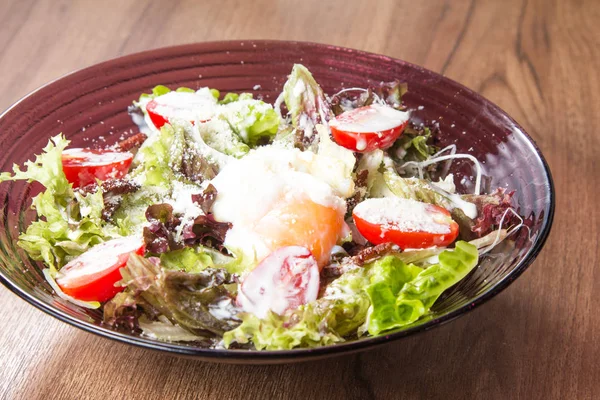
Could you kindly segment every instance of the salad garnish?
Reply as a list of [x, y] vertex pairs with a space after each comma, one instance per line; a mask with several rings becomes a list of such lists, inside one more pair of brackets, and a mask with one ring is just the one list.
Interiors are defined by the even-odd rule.
[[[102, 309], [106, 327], [166, 341], [184, 341], [212, 347], [276, 350], [323, 346], [404, 329], [435, 313], [435, 302], [476, 267], [480, 259], [527, 224], [513, 204], [514, 191], [487, 188], [482, 166], [474, 156], [457, 152], [456, 145], [438, 148], [439, 126], [418, 122], [402, 99], [409, 87], [398, 80], [366, 88], [347, 88], [328, 96], [305, 66], [296, 64], [274, 106], [247, 93], [221, 93], [212, 87], [171, 89], [160, 84], [134, 101], [128, 110], [139, 131], [109, 147], [73, 148], [62, 134], [52, 137], [41, 153], [22, 167], [0, 174], [0, 181], [22, 180], [39, 182], [46, 188], [31, 201], [38, 218], [20, 235], [18, 244], [33, 259], [43, 263], [43, 274], [61, 299], [85, 307]], [[473, 163], [473, 177], [463, 186], [451, 172], [453, 159], [466, 159]]]

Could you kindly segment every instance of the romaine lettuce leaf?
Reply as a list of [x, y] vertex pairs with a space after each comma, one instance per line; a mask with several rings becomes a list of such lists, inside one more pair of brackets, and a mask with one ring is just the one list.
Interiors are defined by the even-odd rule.
[[312, 144], [318, 142], [318, 136], [316, 130], [316, 124], [324, 124], [334, 117], [333, 112], [321, 88], [315, 80], [307, 68], [299, 64], [295, 64], [283, 88], [283, 95], [286, 106], [291, 116], [292, 125], [297, 129], [296, 142], [296, 146], [302, 149], [308, 148], [312, 148]]
[[[422, 316], [426, 314], [437, 299], [444, 291], [460, 281], [477, 265], [478, 253], [475, 246], [466, 242], [458, 241], [454, 250], [446, 250], [439, 255], [439, 263], [428, 267], [417, 274], [412, 279], [402, 282], [402, 279], [410, 276], [410, 274], [401, 273], [412, 267], [412, 275], [417, 271], [414, 266], [407, 265], [400, 261], [393, 264], [388, 262], [386, 267], [382, 269], [383, 278], [374, 278], [380, 275], [373, 275], [370, 285], [366, 288], [371, 304], [367, 321], [367, 330], [372, 335], [376, 335], [384, 331], [408, 325], [416, 321]], [[376, 264], [386, 262], [386, 258], [376, 262]]]

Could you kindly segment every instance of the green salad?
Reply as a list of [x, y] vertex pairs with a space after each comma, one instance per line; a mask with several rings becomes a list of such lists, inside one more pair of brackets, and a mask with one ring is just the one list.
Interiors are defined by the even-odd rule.
[[[482, 169], [473, 155], [457, 153], [456, 146], [438, 147], [439, 126], [418, 122], [401, 99], [409, 88], [400, 81], [384, 82], [374, 87], [351, 88], [327, 95], [304, 66], [296, 64], [274, 105], [254, 97], [252, 93], [221, 93], [213, 88], [170, 88], [161, 85], [139, 96], [128, 110], [139, 131], [108, 147], [72, 148], [62, 134], [55, 136], [35, 159], [0, 175], [0, 181], [21, 180], [41, 182], [45, 189], [31, 200], [38, 217], [20, 236], [18, 243], [32, 259], [43, 262], [45, 277], [61, 299], [83, 307], [103, 309], [105, 325], [117, 330], [171, 342], [191, 342], [210, 347], [277, 350], [329, 345], [406, 328], [431, 315], [431, 309], [443, 293], [466, 277], [478, 264], [480, 258], [524, 223], [510, 202], [513, 194], [503, 189], [482, 193]], [[474, 164], [468, 193], [458, 193], [450, 162], [458, 158]]]

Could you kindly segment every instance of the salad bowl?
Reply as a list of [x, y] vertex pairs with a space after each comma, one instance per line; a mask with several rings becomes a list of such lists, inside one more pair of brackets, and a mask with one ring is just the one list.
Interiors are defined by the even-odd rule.
[[[114, 59], [70, 74], [46, 85], [24, 97], [0, 116], [1, 171], [9, 171], [15, 163], [20, 165], [40, 152], [50, 138], [62, 132], [76, 147], [86, 147], [92, 144], [113, 144], [137, 129], [127, 112], [128, 107], [138, 96], [159, 84], [190, 88], [213, 87], [225, 92], [249, 92], [269, 103], [275, 102], [292, 66], [299, 62], [309, 68], [326, 93], [335, 93], [345, 88], [366, 87], [397, 79], [408, 84], [409, 92], [402, 98], [415, 121], [439, 128], [438, 140], [440, 147], [455, 145], [458, 152], [470, 154], [481, 161], [486, 189], [500, 187], [515, 192], [513, 200], [526, 225], [514, 235], [511, 241], [493, 249], [466, 278], [443, 294], [426, 317], [405, 328], [374, 337], [366, 337], [322, 347], [277, 351], [207, 348], [194, 344], [162, 342], [148, 337], [116, 331], [103, 324], [102, 312], [70, 303], [57, 296], [44, 277], [42, 263], [31, 260], [17, 244], [18, 237], [35, 218], [30, 201], [42, 189], [38, 184], [22, 182], [3, 183], [0, 187], [0, 281], [19, 297], [45, 312], [76, 327], [103, 337], [149, 349], [210, 361], [236, 363], [273, 363], [292, 362], [360, 351], [386, 344], [449, 322], [482, 304], [502, 291], [530, 265], [541, 250], [550, 231], [554, 212], [554, 190], [549, 167], [534, 142], [516, 122], [497, 106], [465, 87], [440, 75], [413, 64], [383, 56], [350, 49], [313, 43], [270, 41], [231, 41], [193, 44], [154, 50]], [[460, 190], [467, 191], [473, 188], [473, 171], [468, 162], [460, 161], [452, 165]]]

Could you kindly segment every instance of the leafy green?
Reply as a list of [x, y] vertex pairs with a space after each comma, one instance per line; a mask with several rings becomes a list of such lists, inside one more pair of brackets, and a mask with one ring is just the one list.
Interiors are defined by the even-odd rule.
[[447, 209], [452, 209], [451, 201], [441, 190], [433, 188], [428, 181], [416, 178], [405, 178], [401, 177], [390, 167], [385, 167], [383, 171], [383, 179], [388, 188], [395, 196], [407, 199], [411, 199], [431, 204], [434, 204]]
[[32, 207], [36, 210], [38, 217], [19, 238], [19, 246], [26, 250], [30, 257], [36, 260], [43, 260], [50, 268], [52, 273], [66, 263], [71, 256], [79, 255], [91, 247], [105, 240], [108, 235], [103, 228], [102, 213], [104, 202], [101, 190], [88, 194], [75, 193], [64, 175], [62, 168], [62, 152], [70, 142], [61, 135], [57, 135], [51, 139], [40, 155], [36, 156], [36, 160], [26, 162], [22, 171], [16, 164], [13, 168], [13, 174], [5, 173], [0, 174], [0, 182], [11, 180], [25, 180], [29, 182], [36, 181], [45, 186], [46, 190], [35, 197], [32, 201]]
[[460, 281], [477, 265], [478, 253], [475, 245], [460, 241], [456, 245], [455, 249], [442, 252], [439, 256], [439, 263], [431, 266], [417, 274], [413, 279], [406, 281], [400, 286], [401, 279], [409, 275], [399, 272], [415, 266], [407, 265], [400, 261], [394, 264], [388, 263], [388, 267], [384, 269], [384, 279], [373, 279], [370, 285], [366, 288], [371, 304], [367, 321], [368, 332], [372, 335], [376, 335], [384, 331], [408, 325], [414, 322], [427, 313], [431, 307], [442, 293], [444, 291]]
[[199, 126], [199, 131], [206, 145], [215, 150], [226, 155], [240, 158], [244, 156], [249, 152], [250, 148], [232, 128], [232, 127], [228, 122], [221, 119], [214, 119]]
[[390, 151], [391, 154], [395, 154], [400, 161], [423, 161], [427, 159], [437, 151], [436, 147], [428, 143], [432, 136], [431, 130], [427, 127], [417, 129], [409, 126], [398, 139]]
[[403, 110], [402, 97], [408, 90], [407, 84], [396, 80], [389, 82], [381, 82], [378, 87], [371, 87], [365, 90], [345, 90], [332, 96], [331, 101], [332, 110], [336, 116], [348, 111], [373, 104], [373, 103], [382, 101], [389, 106], [394, 108]]
[[[464, 242], [458, 242], [455, 249], [442, 251], [439, 255], [439, 262], [424, 269], [404, 261], [423, 260], [419, 255], [413, 253], [390, 255], [360, 267], [351, 268], [328, 285], [322, 297], [283, 315], [271, 313], [263, 320], [245, 312], [239, 315], [243, 321], [240, 326], [224, 334], [223, 340], [226, 348], [234, 342], [244, 344], [252, 342], [257, 349], [280, 350], [298, 347], [316, 347], [344, 341], [346, 336], [368, 331], [373, 336], [386, 330], [407, 325], [426, 315], [430, 308], [441, 293], [465, 277], [476, 264], [478, 256], [475, 246]], [[425, 252], [425, 256], [436, 255], [437, 251], [433, 253]]]
[[[138, 101], [141, 102], [150, 100], [168, 93], [172, 91], [169, 87], [162, 85], [156, 85], [151, 91], [151, 93], [142, 93]], [[195, 90], [185, 87], [180, 87], [175, 90], [177, 92], [183, 92], [194, 93]], [[218, 91], [216, 96], [218, 99]]]
[[132, 177], [139, 177], [145, 187], [155, 186], [171, 190], [174, 180], [198, 182], [213, 178], [216, 174], [215, 167], [199, 154], [188, 136], [184, 127], [178, 124], [165, 124], [157, 135], [147, 140], [139, 150], [134, 160], [135, 167], [131, 173]]
[[196, 335], [176, 324], [171, 323], [166, 317], [160, 316], [155, 320], [150, 320], [143, 314], [138, 320], [138, 324], [144, 335], [153, 338], [163, 341], [172, 342], [179, 342], [183, 341], [188, 342], [206, 342], [207, 337]]
[[20, 166], [13, 164], [13, 174], [6, 172], [0, 173], [0, 182], [11, 180], [25, 180], [29, 182], [37, 181], [43, 185], [55, 201], [64, 208], [73, 197], [73, 191], [71, 185], [67, 180], [62, 168], [62, 152], [68, 145], [70, 141], [64, 138], [62, 134], [52, 137], [44, 149], [42, 154], [36, 156], [35, 161], [28, 161], [24, 163], [25, 170], [21, 170]]
[[310, 147], [313, 143], [318, 142], [318, 136], [316, 132], [316, 125], [325, 123], [333, 117], [333, 112], [321, 88], [315, 80], [307, 68], [300, 64], [295, 64], [283, 88], [283, 95], [286, 106], [290, 113], [293, 127], [297, 129], [296, 141], [296, 145], [302, 149]]
[[344, 341], [343, 337], [355, 331], [365, 321], [369, 305], [368, 297], [362, 288], [369, 283], [364, 269], [357, 269], [333, 281], [328, 287], [325, 296], [313, 302], [300, 307], [292, 312], [284, 315], [280, 315], [270, 312], [266, 318], [260, 319], [252, 314], [244, 313], [239, 315], [243, 322], [239, 327], [225, 333], [223, 337], [224, 346], [228, 347], [233, 341], [244, 344], [252, 342], [257, 349], [279, 350], [290, 349], [297, 347], [313, 347], [326, 345]]
[[188, 247], [182, 249], [176, 250], [161, 254], [160, 257], [161, 265], [165, 268], [171, 270], [182, 270], [189, 273], [196, 273], [213, 266], [212, 258], [207, 253]]
[[288, 317], [283, 316], [270, 312], [265, 319], [260, 319], [252, 314], [246, 313], [240, 315], [243, 322], [238, 328], [224, 333], [223, 342], [226, 347], [230, 346], [233, 341], [243, 344], [249, 343], [250, 339], [257, 350], [285, 350], [297, 347], [313, 347], [333, 344], [344, 340], [333, 332], [320, 332], [321, 318], [321, 313], [313, 310], [314, 306], [309, 305], [302, 307], [301, 312], [293, 315], [300, 318], [298, 322], [290, 326]]
[[246, 144], [253, 147], [259, 144], [268, 143], [277, 132], [280, 120], [278, 115], [270, 104], [264, 102], [259, 100], [247, 99], [244, 100], [240, 99], [237, 101], [229, 102], [220, 109], [219, 113], [221, 118], [227, 121], [232, 129], [242, 140]]
[[147, 140], [137, 153], [134, 162], [136, 166], [130, 174], [135, 177], [142, 176], [143, 185], [148, 186], [158, 186], [170, 188], [174, 178], [174, 166], [175, 162], [183, 157], [183, 130], [175, 128], [169, 124], [165, 124], [157, 135], [151, 139]]
[[253, 98], [253, 95], [250, 93], [243, 93], [239, 94], [235, 93], [228, 93], [217, 103], [222, 104], [227, 104], [240, 100], [248, 100]]
[[126, 284], [129, 292], [138, 293], [147, 312], [151, 310], [157, 315], [164, 315], [172, 324], [176, 324], [196, 335], [201, 335], [211, 334], [220, 335], [235, 326], [235, 322], [229, 319], [220, 319], [211, 314], [211, 309], [216, 306], [221, 314], [224, 310], [223, 302], [227, 302], [232, 307], [232, 297], [225, 285], [233, 283], [231, 276], [223, 270], [208, 268], [197, 273], [189, 273], [178, 271], [164, 271], [157, 260], [150, 260], [132, 253], [129, 258], [127, 265], [120, 270], [123, 278], [122, 283]]

